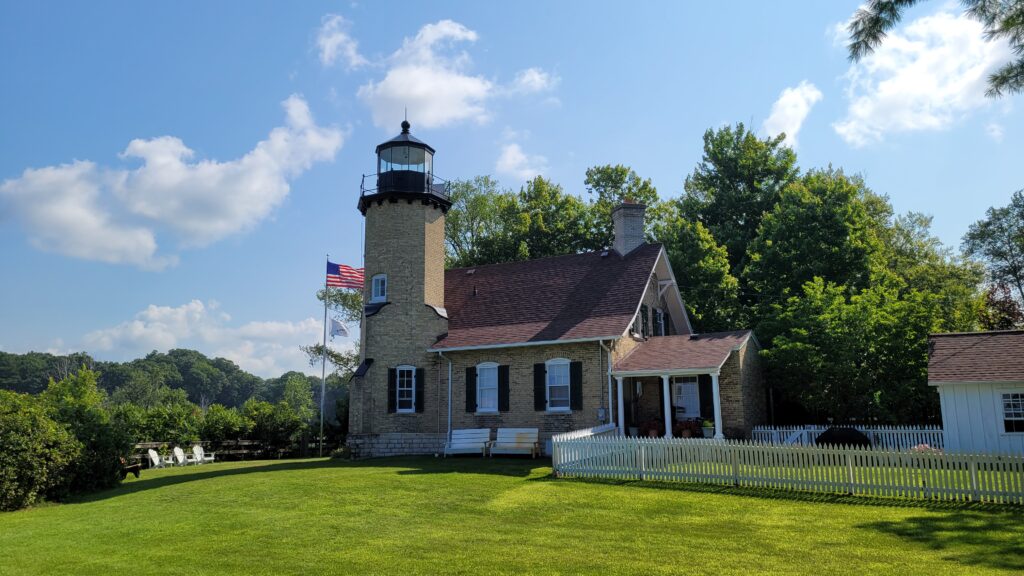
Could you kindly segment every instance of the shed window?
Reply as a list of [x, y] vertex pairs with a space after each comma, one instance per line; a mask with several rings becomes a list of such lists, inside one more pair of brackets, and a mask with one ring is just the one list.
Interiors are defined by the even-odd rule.
[[1004, 431], [1008, 433], [1024, 433], [1024, 393], [1002, 393]]
[[547, 409], [551, 411], [568, 411], [570, 408], [570, 365], [568, 360], [561, 359], [549, 360], [546, 367], [547, 375], [546, 385], [547, 395]]
[[399, 366], [397, 369], [397, 400], [396, 407], [398, 413], [410, 413], [415, 411], [415, 390], [416, 382], [415, 375], [416, 371], [414, 367], [410, 366]]
[[498, 365], [494, 363], [485, 363], [477, 366], [477, 412], [498, 412]]

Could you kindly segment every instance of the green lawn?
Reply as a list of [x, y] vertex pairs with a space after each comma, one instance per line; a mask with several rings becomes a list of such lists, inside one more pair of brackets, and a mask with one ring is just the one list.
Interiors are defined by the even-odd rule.
[[0, 514], [0, 574], [378, 574], [503, 573], [688, 574], [1019, 574], [1024, 572], [1024, 510], [1018, 507], [939, 505], [684, 485], [592, 482], [551, 478], [544, 464], [526, 460], [402, 458], [353, 463], [323, 460], [229, 463], [145, 472], [140, 480], [129, 479], [122, 487], [73, 503]]

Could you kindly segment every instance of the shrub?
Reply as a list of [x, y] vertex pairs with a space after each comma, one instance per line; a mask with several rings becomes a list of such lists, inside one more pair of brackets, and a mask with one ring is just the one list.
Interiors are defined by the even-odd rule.
[[78, 373], [55, 383], [51, 378], [48, 388], [39, 397], [51, 418], [63, 425], [82, 444], [82, 452], [69, 469], [71, 476], [70, 483], [60, 486], [58, 491], [51, 491], [51, 496], [59, 499], [69, 492], [86, 492], [115, 486], [120, 482], [122, 466], [120, 459], [128, 455], [129, 439], [118, 427], [113, 424], [103, 406], [105, 395], [97, 386], [97, 374], [82, 367]]
[[71, 482], [66, 472], [81, 452], [82, 446], [64, 427], [48, 417], [42, 406], [31, 396], [0, 390], [0, 510], [14, 510], [33, 504], [50, 491], [60, 491]]
[[201, 439], [218, 444], [226, 440], [236, 440], [248, 432], [249, 425], [245, 418], [234, 408], [227, 408], [219, 404], [213, 404], [207, 411], [203, 420]]
[[161, 442], [166, 442], [171, 444], [184, 445], [198, 441], [202, 425], [202, 413], [198, 407], [190, 403], [154, 407], [147, 411], [147, 417], [146, 436], [148, 441]]
[[260, 441], [269, 449], [284, 449], [290, 447], [298, 434], [302, 431], [304, 424], [299, 417], [286, 402], [282, 401], [276, 404], [258, 400], [251, 399], [243, 405], [243, 414], [252, 424], [249, 435], [252, 439]]

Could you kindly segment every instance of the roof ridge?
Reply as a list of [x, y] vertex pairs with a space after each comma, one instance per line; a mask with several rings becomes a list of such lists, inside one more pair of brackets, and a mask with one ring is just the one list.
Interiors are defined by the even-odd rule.
[[959, 332], [937, 333], [929, 334], [929, 337], [948, 337], [971, 336], [1003, 335], [1016, 334], [1020, 334], [1024, 335], [1024, 329], [1010, 329], [1006, 330], [979, 331], [971, 332]]

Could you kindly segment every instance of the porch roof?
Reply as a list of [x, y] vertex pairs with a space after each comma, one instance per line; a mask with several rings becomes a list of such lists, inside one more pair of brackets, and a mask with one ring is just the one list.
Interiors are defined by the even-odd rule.
[[653, 337], [641, 343], [625, 357], [614, 364], [612, 374], [622, 376], [692, 374], [717, 372], [728, 358], [731, 352], [741, 348], [751, 338], [752, 330], [710, 333], [705, 334]]

